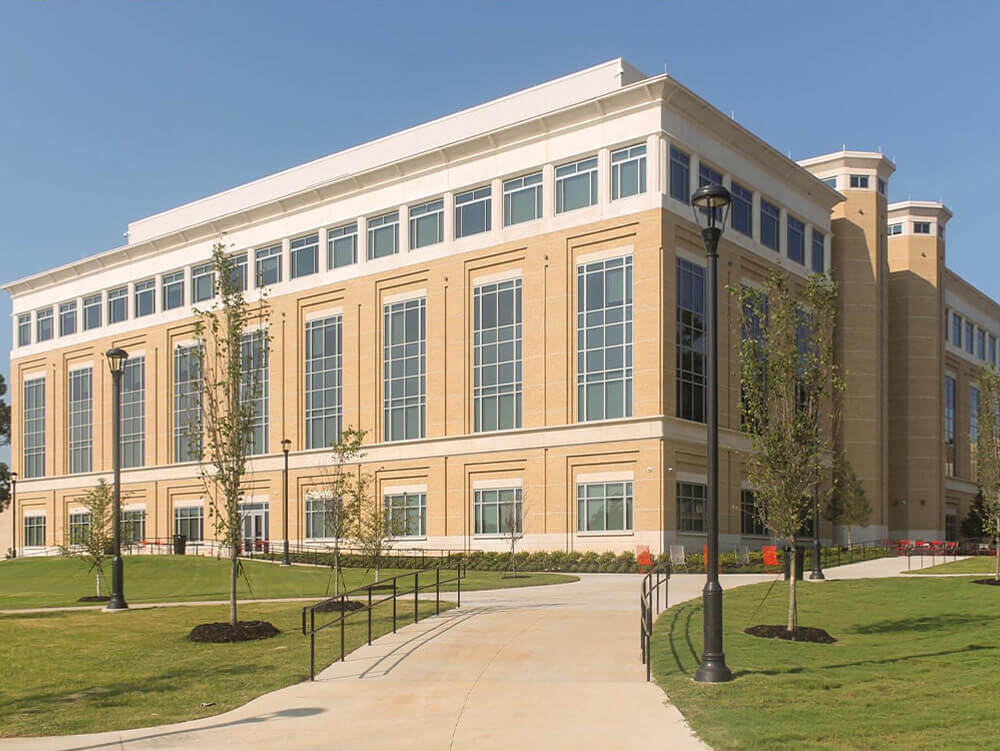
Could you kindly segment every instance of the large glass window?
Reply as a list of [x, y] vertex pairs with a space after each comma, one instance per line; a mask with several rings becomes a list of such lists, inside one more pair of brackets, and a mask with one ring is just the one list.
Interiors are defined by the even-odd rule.
[[455, 195], [455, 237], [459, 238], [491, 230], [491, 215], [492, 211], [491, 186], [485, 186], [480, 188], [464, 192]]
[[953, 477], [955, 473], [955, 461], [956, 451], [955, 440], [956, 398], [956, 383], [955, 378], [946, 375], [945, 380], [944, 440], [945, 446], [945, 474]]
[[523, 222], [541, 218], [543, 213], [542, 204], [543, 175], [540, 171], [529, 175], [505, 181], [503, 185], [504, 217], [504, 226], [509, 226]]
[[174, 383], [173, 416], [174, 462], [198, 461], [202, 455], [202, 382], [200, 349], [198, 344], [174, 349]]
[[398, 253], [399, 215], [397, 211], [396, 211], [367, 219], [367, 255], [370, 260], [390, 256]]
[[83, 298], [83, 326], [84, 330], [91, 330], [102, 326], [102, 297], [99, 292], [98, 294]]
[[913, 222], [913, 230], [914, 234], [930, 234], [931, 232], [930, 226], [931, 228], [930, 222]]
[[986, 360], [986, 332], [981, 328], [977, 330], [977, 355], [980, 360]]
[[74, 369], [68, 373], [68, 435], [69, 469], [69, 473], [84, 473], [92, 471], [93, 421], [93, 388], [92, 367]]
[[396, 537], [426, 537], [426, 493], [400, 493], [385, 496], [385, 510], [387, 517], [388, 528]]
[[249, 453], [253, 455], [267, 454], [268, 446], [267, 438], [269, 415], [269, 355], [266, 337], [264, 331], [259, 330], [243, 334], [241, 360], [242, 370], [241, 399], [244, 404], [250, 403], [252, 409], [251, 434]]
[[734, 182], [731, 187], [732, 201], [732, 225], [735, 230], [749, 237], [753, 235], [753, 192], [746, 188]]
[[343, 507], [330, 491], [311, 491], [306, 495], [305, 504], [305, 534], [307, 539], [327, 539], [336, 537], [337, 525], [337, 516]]
[[767, 536], [768, 532], [766, 526], [760, 517], [759, 511], [757, 508], [755, 495], [753, 491], [745, 489], [741, 491], [741, 532], [743, 535], [758, 536]]
[[805, 227], [804, 223], [794, 217], [787, 215], [787, 252], [789, 259], [801, 264], [805, 265]]
[[411, 250], [442, 242], [444, 238], [443, 219], [443, 198], [409, 207], [409, 246]]
[[706, 485], [678, 481], [677, 486], [677, 511], [678, 517], [677, 526], [679, 532], [695, 532], [699, 533], [705, 531], [705, 513]]
[[265, 287], [280, 282], [282, 277], [282, 244], [277, 244], [255, 250], [255, 278], [257, 287]]
[[825, 269], [825, 238], [824, 234], [813, 229], [811, 234], [812, 248], [811, 268], [814, 273], [824, 273]]
[[175, 309], [183, 306], [185, 302], [184, 286], [185, 282], [185, 272], [183, 271], [163, 275], [161, 292], [162, 296], [162, 309], [165, 311]]
[[761, 198], [760, 206], [761, 243], [766, 247], [780, 252], [780, 239], [779, 235], [780, 215], [780, 211], [778, 207]]
[[474, 289], [474, 428], [476, 432], [520, 428], [522, 423], [522, 281], [518, 279], [482, 285]]
[[894, 223], [888, 225], [887, 235], [889, 236], [902, 235], [903, 227], [902, 223]]
[[121, 287], [108, 291], [108, 317], [109, 325], [126, 320], [128, 315], [128, 287]]
[[244, 252], [232, 255], [229, 259], [230, 265], [230, 272], [231, 278], [234, 284], [239, 290], [244, 291], [248, 290], [248, 254]]
[[195, 303], [211, 299], [215, 293], [215, 274], [213, 264], [210, 263], [192, 267], [192, 301]]
[[27, 346], [31, 344], [31, 313], [18, 316], [18, 346]]
[[132, 509], [128, 510], [123, 510], [121, 514], [121, 536], [123, 545], [134, 545], [143, 542], [146, 538], [146, 513], [145, 509]]
[[186, 536], [188, 542], [199, 542], [204, 540], [204, 511], [202, 506], [185, 506], [174, 508], [174, 534]]
[[676, 387], [677, 417], [700, 422], [705, 422], [705, 272], [703, 268], [683, 258], [677, 258], [676, 357]]
[[969, 425], [970, 445], [974, 454], [977, 445], [979, 434], [979, 423], [980, 389], [974, 385], [970, 385]]
[[860, 175], [852, 174], [850, 177], [850, 187], [854, 189], [867, 189], [869, 186], [869, 177], [866, 175]]
[[39, 515], [33, 515], [24, 517], [24, 547], [40, 547], [45, 545], [45, 539], [46, 517]]
[[989, 335], [989, 361], [993, 366], [997, 366], [997, 337], [994, 335]]
[[476, 535], [498, 535], [512, 532], [519, 533], [523, 532], [523, 505], [521, 488], [475, 489], [474, 496], [474, 519]]
[[609, 482], [607, 483], [581, 483], [577, 485], [578, 523], [578, 531], [583, 532], [616, 531], [631, 531], [633, 527], [633, 482]]
[[310, 235], [290, 240], [290, 275], [292, 279], [314, 274], [319, 271], [319, 237], [318, 232]]
[[686, 204], [690, 201], [690, 156], [685, 152], [671, 146], [670, 151], [670, 194], [673, 198]]
[[558, 166], [555, 171], [556, 185], [556, 213], [561, 213], [597, 204], [598, 196], [598, 160], [596, 156], [575, 162]]
[[36, 342], [42, 342], [47, 341], [52, 339], [54, 335], [54, 309], [50, 307], [36, 311]]
[[646, 144], [641, 144], [611, 152], [611, 160], [612, 200], [632, 196], [646, 192]]
[[972, 354], [974, 353], [975, 341], [975, 325], [970, 321], [966, 321], [964, 338], [965, 344], [965, 349], [967, 353]]
[[120, 436], [122, 468], [142, 467], [145, 462], [145, 357], [139, 357], [131, 357], [124, 363], [122, 376], [121, 397]]
[[155, 279], [149, 279], [134, 283], [134, 317], [137, 318], [150, 315], [155, 312], [155, 291], [156, 283]]
[[342, 419], [342, 317], [337, 315], [325, 318], [308, 321], [305, 328], [305, 412], [306, 448], [329, 448], [339, 439]]
[[46, 435], [45, 430], [45, 378], [34, 378], [24, 381], [23, 388], [23, 477], [28, 478], [43, 477], [45, 472]]
[[577, 343], [578, 420], [583, 421], [628, 417], [632, 415], [633, 397], [633, 258], [627, 256], [580, 265], [577, 269], [578, 290]]
[[953, 312], [951, 313], [952, 325], [952, 332], [951, 343], [959, 349], [962, 345], [963, 317]]
[[77, 304], [75, 300], [70, 302], [64, 303], [59, 306], [59, 332], [60, 336], [68, 336], [76, 333], [77, 327]]
[[327, 251], [328, 257], [327, 262], [330, 269], [343, 267], [357, 263], [357, 222], [328, 230], [327, 235], [328, 246]]
[[390, 441], [421, 438], [425, 436], [426, 388], [426, 302], [425, 297], [384, 305], [384, 422], [385, 440]]
[[69, 532], [68, 539], [70, 545], [85, 545], [89, 536], [92, 516], [89, 512], [81, 511], [69, 513]]

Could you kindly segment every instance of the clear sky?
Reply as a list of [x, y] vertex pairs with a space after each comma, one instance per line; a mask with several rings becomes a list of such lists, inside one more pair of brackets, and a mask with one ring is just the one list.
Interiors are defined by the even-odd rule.
[[[247, 0], [74, 3], [5, 1], [0, 14], [0, 281], [10, 280], [117, 246], [129, 221], [620, 55], [650, 75], [666, 71], [782, 151], [798, 159], [842, 148], [882, 150], [898, 165], [890, 184], [890, 199], [944, 200], [955, 214], [948, 232], [948, 265], [1000, 300], [993, 189], [1000, 160], [997, 144], [1000, 2], [954, 4], [908, 0], [796, 0], [789, 2], [609, 2], [530, 0], [375, 1], [353, 0], [258, 2]], [[9, 373], [9, 298], [1, 296], [0, 372]]]

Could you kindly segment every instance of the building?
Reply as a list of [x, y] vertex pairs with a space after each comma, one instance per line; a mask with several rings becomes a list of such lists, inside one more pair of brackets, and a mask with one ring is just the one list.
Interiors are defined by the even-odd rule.
[[[282, 538], [282, 438], [291, 439], [289, 529], [292, 540], [322, 540], [330, 507], [322, 489], [336, 432], [349, 424], [369, 431], [366, 463], [390, 512], [406, 519], [408, 545], [453, 549], [499, 547], [497, 519], [512, 504], [523, 513], [524, 549], [617, 550], [683, 544], [696, 551], [704, 540], [705, 456], [703, 352], [704, 252], [687, 197], [705, 181], [720, 181], [734, 193], [732, 220], [720, 246], [720, 283], [757, 283], [776, 271], [803, 280], [814, 272], [830, 273], [843, 283], [837, 351], [850, 381], [844, 444], [873, 502], [872, 520], [859, 539], [901, 534], [941, 538], [950, 514], [963, 514], [971, 492], [964, 441], [953, 438], [977, 352], [940, 339], [946, 313], [986, 334], [995, 363], [996, 305], [944, 267], [944, 206], [885, 203], [893, 165], [880, 154], [842, 152], [796, 164], [667, 75], [648, 77], [622, 60], [614, 60], [131, 223], [127, 245], [5, 285], [13, 300], [12, 403], [13, 469], [19, 473], [16, 518], [0, 516], [0, 545], [31, 553], [62, 543], [84, 522], [78, 498], [111, 470], [110, 379], [103, 353], [113, 345], [128, 349], [122, 420], [124, 510], [136, 539], [212, 536], [197, 464], [183, 436], [196, 385], [190, 378], [194, 307], [212, 298], [210, 250], [220, 240], [232, 248], [250, 297], [267, 290], [269, 350], [259, 353], [267, 385], [257, 402], [252, 473], [247, 479], [244, 536], [256, 543]], [[748, 442], [739, 431], [738, 304], [720, 288], [720, 526], [723, 547], [761, 544], [767, 537], [755, 516], [740, 457]], [[950, 444], [944, 383], [957, 388]], [[922, 359], [933, 343], [938, 385]], [[825, 540], [842, 533], [821, 524]]]

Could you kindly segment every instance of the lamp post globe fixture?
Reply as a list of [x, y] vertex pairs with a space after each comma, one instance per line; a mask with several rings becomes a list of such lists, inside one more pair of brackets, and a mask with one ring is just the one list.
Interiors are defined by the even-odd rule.
[[121, 396], [123, 370], [128, 354], [123, 348], [112, 348], [107, 351], [106, 355], [112, 377], [112, 419], [113, 433], [112, 448], [113, 470], [113, 548], [112, 571], [112, 590], [106, 609], [110, 611], [124, 610], [128, 608], [124, 595], [123, 564], [121, 553]]
[[722, 589], [719, 581], [718, 490], [718, 251], [718, 245], [726, 222], [731, 201], [730, 192], [720, 184], [706, 184], [697, 189], [690, 198], [695, 220], [701, 230], [706, 252], [706, 402], [707, 442], [707, 497], [705, 527], [707, 540], [706, 581], [703, 591], [703, 650], [701, 662], [694, 675], [695, 681], [713, 683], [729, 681], [733, 677], [725, 661], [722, 633]]
[[283, 554], [282, 565], [290, 565], [288, 530], [288, 469], [289, 453], [292, 442], [289, 438], [284, 438], [281, 442], [282, 449], [284, 456], [283, 481]]
[[11, 557], [15, 558], [17, 554], [17, 541], [16, 536], [17, 526], [16, 503], [16, 484], [18, 473], [13, 471], [9, 473], [11, 491], [10, 501], [11, 515], [11, 528], [12, 532], [11, 543]]

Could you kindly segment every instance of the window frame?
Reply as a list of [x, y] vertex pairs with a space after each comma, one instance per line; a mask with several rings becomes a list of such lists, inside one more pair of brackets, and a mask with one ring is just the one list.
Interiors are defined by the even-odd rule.
[[[472, 340], [473, 398], [473, 432], [481, 433], [522, 428], [523, 405], [523, 305], [522, 278], [483, 283], [475, 286], [473, 290]], [[503, 299], [511, 296], [511, 319], [509, 323], [502, 321]], [[509, 402], [513, 411], [506, 414], [501, 406]], [[509, 373], [510, 379], [503, 379], [504, 373]], [[509, 414], [513, 420], [503, 419]], [[496, 325], [487, 325], [490, 319]], [[509, 352], [510, 357], [501, 358]]]
[[[156, 279], [152, 278], [135, 282], [133, 286], [133, 318], [139, 318], [156, 314]], [[146, 302], [150, 308], [144, 312]]]
[[55, 315], [53, 305], [45, 308], [40, 309], [35, 312], [35, 339], [36, 343], [40, 343], [49, 341], [55, 338]]
[[[409, 250], [414, 250], [444, 242], [444, 198], [438, 198], [408, 207], [409, 229]], [[421, 228], [425, 225], [433, 225], [432, 239], [425, 239], [420, 241], [418, 237], [421, 233]]]
[[[781, 211], [779, 206], [761, 197], [760, 202], [759, 220], [760, 222], [760, 244], [765, 247], [777, 253], [781, 253], [781, 246], [780, 223]], [[773, 223], [774, 244], [772, 246], [768, 241], [764, 231]]]
[[[749, 238], [753, 238], [753, 191], [736, 182], [731, 182], [731, 188], [732, 202], [731, 225], [734, 230]], [[745, 217], [747, 223], [746, 230], [737, 225], [737, 216]]]
[[[331, 270], [357, 264], [358, 260], [358, 224], [357, 221], [332, 228], [327, 230], [327, 269]], [[351, 260], [346, 263], [337, 263], [337, 250], [340, 242], [350, 240], [350, 250]]]
[[[22, 532], [23, 534], [23, 548], [37, 548], [46, 546], [46, 515], [40, 514], [32, 514], [23, 516]], [[40, 535], [40, 541], [35, 540]]]
[[[208, 263], [192, 266], [191, 271], [191, 300], [193, 305], [194, 304], [215, 298], [215, 271], [213, 263]], [[205, 280], [208, 282], [208, 293], [203, 296], [200, 290], [200, 282]]]
[[[193, 434], [196, 429], [191, 426], [201, 426], [203, 405], [201, 397], [203, 382], [201, 375], [202, 359], [199, 344], [174, 347], [172, 361], [173, 369], [172, 418], [173, 457], [174, 464], [199, 461], [203, 454], [203, 437], [200, 431]], [[192, 413], [196, 414], [192, 420]]]
[[21, 424], [22, 434], [22, 478], [27, 479], [46, 476], [46, 379], [42, 377], [26, 378], [22, 385]]
[[[564, 163], [556, 166], [554, 171], [555, 179], [555, 214], [562, 214], [591, 207], [599, 203], [599, 187], [598, 183], [599, 163], [597, 154]], [[586, 201], [578, 204], [568, 205], [568, 188], [578, 184], [572, 181], [586, 182], [587, 188], [587, 194]]]
[[[383, 376], [382, 380], [383, 398], [383, 439], [386, 443], [426, 438], [427, 372], [427, 298], [422, 296], [383, 304]], [[393, 319], [394, 315], [400, 315], [403, 338], [398, 342], [394, 342]], [[408, 319], [411, 312], [416, 316], [417, 337], [410, 339], [408, 332]], [[394, 428], [394, 420], [398, 413], [400, 423]], [[415, 386], [411, 389], [411, 378]]]
[[[186, 303], [186, 291], [185, 287], [186, 275], [183, 270], [177, 271], [165, 274], [161, 278], [161, 310], [165, 312], [183, 307]], [[171, 304], [171, 294], [179, 287], [179, 301], [175, 304]]]
[[[204, 505], [186, 505], [173, 507], [173, 527], [175, 535], [185, 535], [189, 543], [204, 542]], [[192, 526], [196, 526], [197, 536], [187, 534]], [[189, 512], [198, 512], [195, 515]]]
[[[491, 231], [492, 227], [492, 185], [486, 185], [456, 193], [454, 197], [454, 239], [458, 239]], [[482, 225], [476, 224], [482, 214]], [[472, 227], [466, 228], [467, 222], [472, 222]]]
[[825, 273], [826, 269], [826, 254], [825, 243], [826, 237], [824, 233], [812, 227], [811, 234], [811, 270], [815, 273]]
[[[371, 261], [393, 256], [399, 254], [399, 210], [398, 209], [375, 216], [366, 219], [367, 243], [367, 259]], [[383, 252], [376, 256], [376, 240], [387, 233], [392, 235], [392, 252]]]
[[[705, 319], [706, 311], [706, 268], [683, 257], [677, 255], [676, 262], [675, 314], [675, 413], [678, 418], [704, 424], [706, 420], [706, 367], [707, 332]], [[700, 280], [700, 291], [695, 285]], [[685, 284], [690, 285], [690, 289], [683, 288]], [[702, 398], [697, 399], [698, 392]]]
[[[283, 247], [281, 243], [255, 248], [254, 255], [255, 284], [256, 288], [263, 288], [282, 282], [283, 269]], [[266, 272], [270, 272], [273, 268], [274, 278], [266, 281]]]
[[[422, 539], [427, 537], [426, 525], [427, 517], [426, 491], [406, 491], [395, 493], [383, 493], [384, 510], [387, 517], [387, 526], [390, 532], [390, 539]], [[417, 525], [417, 532], [410, 532], [410, 513], [416, 511]], [[396, 515], [403, 514], [402, 524], [397, 528]], [[394, 530], [406, 528], [403, 534], [392, 534]]]
[[858, 189], [865, 190], [870, 189], [870, 176], [862, 174], [850, 174], [849, 188], [854, 189]]
[[146, 461], [146, 355], [129, 356], [123, 364], [121, 380], [120, 443], [121, 467], [125, 469], [143, 467]]
[[[319, 273], [320, 269], [319, 249], [320, 243], [320, 232], [313, 232], [289, 240], [289, 279], [296, 279], [301, 278]], [[303, 266], [303, 259], [308, 259], [310, 264]]]
[[93, 412], [94, 388], [92, 367], [81, 367], [69, 371], [67, 375], [67, 461], [68, 474], [79, 474], [93, 472]]
[[[544, 180], [542, 170], [502, 181], [503, 213], [504, 211], [503, 223], [504, 227], [512, 226], [526, 222], [541, 219], [543, 215], [543, 188]], [[534, 213], [531, 217], [515, 220], [514, 216], [518, 199], [527, 195], [532, 203]]]
[[[789, 259], [804, 266], [806, 262], [806, 239], [805, 232], [806, 226], [804, 222], [795, 217], [791, 214], [786, 212], [786, 254]], [[793, 243], [793, 234], [798, 239]]]
[[[610, 481], [577, 482], [577, 535], [620, 535], [635, 534], [634, 508], [634, 480], [614, 480]], [[622, 521], [621, 528], [608, 525], [609, 518], [608, 509], [609, 501], [620, 501], [622, 505], [621, 513]], [[602, 527], [592, 527], [591, 510], [590, 506], [592, 501], [599, 501], [602, 508]], [[621, 486], [621, 493], [615, 493], [616, 486]], [[592, 487], [595, 491], [595, 495], [590, 495]], [[599, 496], [596, 488], [602, 488]]]
[[[78, 329], [77, 325], [79, 305], [77, 299], [59, 304], [58, 309], [59, 324], [58, 326], [60, 338], [76, 334]], [[67, 320], [72, 320], [71, 326], [67, 326]]]
[[[307, 320], [304, 327], [304, 381], [303, 396], [305, 441], [306, 449], [330, 448], [338, 440], [342, 430], [343, 410], [343, 320], [341, 314]], [[326, 352], [327, 329], [332, 329], [334, 352]], [[315, 334], [323, 341], [323, 350], [317, 354], [314, 350]]]
[[[523, 534], [523, 491], [521, 486], [513, 486], [506, 487], [474, 488], [473, 493], [473, 536], [479, 538], [509, 538], [510, 534]], [[507, 517], [509, 507], [513, 507], [514, 530], [504, 529]], [[496, 522], [493, 530], [492, 522]]]
[[669, 192], [670, 196], [686, 205], [690, 204], [690, 153], [683, 150], [671, 144], [669, 150]]
[[[611, 190], [611, 201], [637, 196], [646, 193], [647, 187], [647, 144], [643, 142], [612, 150], [610, 154]], [[624, 193], [626, 184], [622, 174], [623, 170], [633, 164], [635, 165], [635, 189]], [[629, 189], [633, 178], [629, 174]]]
[[26, 313], [18, 315], [17, 322], [17, 328], [18, 346], [21, 347], [29, 346], [32, 342], [32, 317], [31, 313]]
[[[706, 484], [686, 481], [677, 481], [676, 488], [677, 521], [676, 527], [679, 534], [706, 534], [707, 490]], [[695, 489], [700, 489], [700, 497], [696, 494]], [[700, 503], [700, 514], [695, 510]]]

